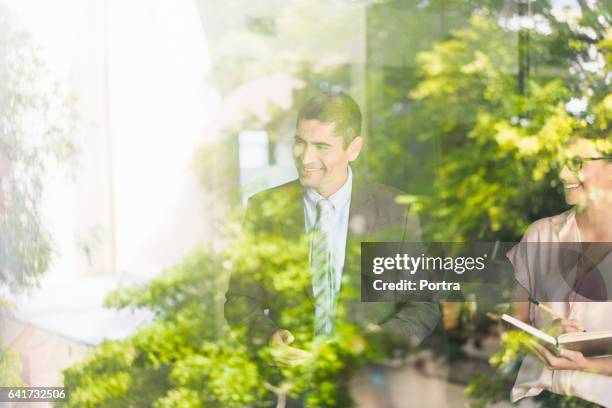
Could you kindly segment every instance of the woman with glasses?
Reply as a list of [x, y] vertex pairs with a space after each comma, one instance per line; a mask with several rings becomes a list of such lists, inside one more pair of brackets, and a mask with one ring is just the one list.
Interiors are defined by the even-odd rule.
[[[514, 316], [538, 328], [555, 327], [559, 332], [612, 330], [612, 302], [589, 302], [593, 297], [576, 297], [576, 286], [567, 288], [567, 293], [559, 293], [559, 286], [555, 286], [555, 295], [545, 299], [533, 299], [551, 288], [541, 288], [559, 277], [561, 268], [540, 266], [562, 265], [563, 261], [559, 251], [549, 249], [565, 245], [560, 243], [580, 243], [581, 252], [589, 255], [580, 259], [589, 259], [590, 266], [577, 261], [571, 267], [577, 282], [596, 266], [599, 271], [612, 272], [612, 170], [612, 144], [609, 138], [597, 139], [577, 138], [572, 140], [565, 152], [564, 163], [559, 175], [564, 188], [565, 200], [572, 208], [561, 214], [538, 220], [529, 227], [520, 244], [515, 247], [507, 254], [514, 266], [517, 283], [517, 299], [530, 301], [517, 301], [514, 305]], [[554, 355], [543, 347], [536, 346], [539, 355], [527, 356], [522, 363], [512, 393], [512, 401], [537, 395], [546, 390], [559, 394], [574, 396], [605, 406], [612, 406], [612, 356], [598, 357], [585, 357], [581, 352], [564, 349], [560, 349], [560, 355]], [[590, 286], [592, 291], [604, 292], [606, 299], [612, 299], [612, 287], [606, 288], [605, 281], [600, 279]], [[546, 304], [552, 313], [536, 306], [537, 301], [550, 301]], [[531, 246], [527, 243], [541, 243]]]

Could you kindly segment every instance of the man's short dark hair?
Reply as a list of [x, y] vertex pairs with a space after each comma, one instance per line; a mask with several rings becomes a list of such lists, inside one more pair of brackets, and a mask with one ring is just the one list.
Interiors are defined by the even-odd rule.
[[343, 144], [345, 149], [354, 138], [361, 135], [362, 116], [358, 105], [349, 95], [343, 92], [324, 92], [311, 98], [303, 105], [298, 114], [297, 125], [299, 128], [300, 123], [305, 120], [318, 120], [324, 123], [332, 123], [336, 124], [335, 133], [343, 138]]

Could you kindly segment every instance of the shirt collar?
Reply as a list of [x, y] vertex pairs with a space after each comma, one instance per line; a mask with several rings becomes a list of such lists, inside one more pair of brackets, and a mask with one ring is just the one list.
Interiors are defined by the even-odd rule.
[[[334, 210], [342, 209], [349, 202], [351, 197], [352, 187], [352, 171], [350, 166], [348, 166], [348, 176], [346, 181], [341, 188], [329, 197], [327, 199], [332, 203]], [[305, 188], [305, 197], [308, 202], [312, 205], [316, 207], [316, 205], [321, 199], [326, 199], [312, 188]]]
[[553, 225], [555, 225], [555, 229], [557, 234], [557, 237], [560, 242], [581, 242], [580, 233], [577, 222], [576, 217], [576, 209], [574, 206], [573, 208], [563, 213], [558, 216], [553, 217]]

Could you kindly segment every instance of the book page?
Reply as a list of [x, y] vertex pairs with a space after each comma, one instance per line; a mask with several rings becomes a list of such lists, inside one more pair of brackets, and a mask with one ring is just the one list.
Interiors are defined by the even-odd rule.
[[538, 338], [556, 346], [557, 342], [555, 338], [536, 328], [513, 317], [506, 314], [502, 314], [502, 319], [507, 322], [532, 335]]
[[602, 339], [612, 337], [612, 331], [598, 331], [596, 332], [574, 332], [564, 333], [558, 336], [558, 340], [559, 344], [564, 344], [572, 342], [592, 340], [598, 339]]

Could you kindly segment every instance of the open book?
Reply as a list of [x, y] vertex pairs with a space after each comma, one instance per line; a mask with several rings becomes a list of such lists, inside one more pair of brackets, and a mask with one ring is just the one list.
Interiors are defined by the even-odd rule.
[[557, 337], [552, 336], [540, 330], [509, 315], [503, 314], [502, 319], [546, 343], [556, 347], [562, 347], [568, 349], [582, 352], [584, 356], [598, 356], [612, 354], [612, 330], [608, 331], [586, 332], [571, 332], [561, 334]]

